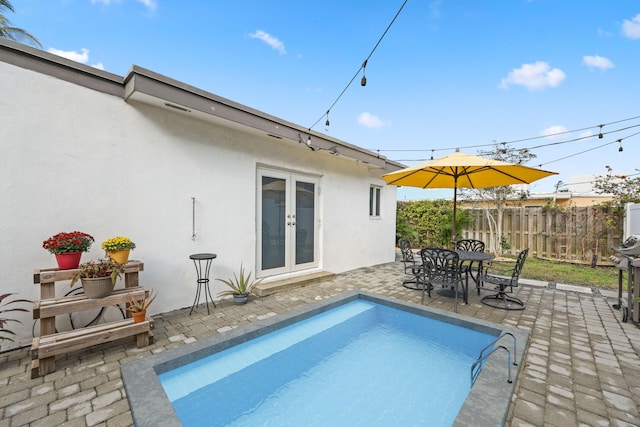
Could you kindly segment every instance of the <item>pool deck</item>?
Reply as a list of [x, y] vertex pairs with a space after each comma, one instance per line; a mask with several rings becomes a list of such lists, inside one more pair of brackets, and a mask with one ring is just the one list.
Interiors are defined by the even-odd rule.
[[[470, 292], [469, 305], [458, 305], [460, 314], [524, 329], [530, 332], [528, 348], [507, 420], [509, 426], [640, 426], [640, 326], [631, 322], [623, 324], [621, 313], [610, 306], [617, 301], [617, 292], [578, 286], [521, 280], [522, 285], [514, 293], [526, 302], [525, 311], [504, 311], [482, 305], [476, 292]], [[187, 308], [155, 316], [154, 345], [139, 350], [129, 338], [57, 357], [57, 371], [37, 379], [30, 379], [30, 351], [26, 348], [0, 354], [0, 426], [132, 426], [133, 422], [121, 379], [120, 366], [134, 360], [286, 312], [294, 308], [351, 290], [362, 290], [405, 301], [420, 303], [421, 292], [404, 288], [401, 284], [404, 277], [402, 264], [397, 262], [347, 272], [322, 282], [263, 297], [252, 297], [245, 306], [236, 306], [230, 301], [221, 301], [209, 316], [203, 304], [190, 316]], [[453, 299], [433, 293], [426, 305], [453, 312]], [[486, 289], [482, 295], [492, 292]]]

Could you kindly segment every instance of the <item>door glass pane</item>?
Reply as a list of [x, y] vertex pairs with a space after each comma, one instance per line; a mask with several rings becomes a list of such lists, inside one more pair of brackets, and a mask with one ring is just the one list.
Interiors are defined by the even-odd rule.
[[285, 227], [286, 199], [286, 179], [276, 178], [262, 176], [262, 270], [284, 267], [285, 263], [285, 235], [286, 231]]
[[314, 228], [315, 220], [314, 216], [315, 210], [315, 184], [311, 183], [296, 181], [296, 215], [295, 213], [296, 226], [295, 260], [296, 264], [302, 264], [314, 261], [314, 251], [315, 243]]

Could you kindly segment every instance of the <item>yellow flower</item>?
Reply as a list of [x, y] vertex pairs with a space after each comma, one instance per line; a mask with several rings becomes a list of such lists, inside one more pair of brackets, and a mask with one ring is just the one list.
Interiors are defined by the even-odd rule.
[[120, 250], [129, 249], [134, 249], [136, 246], [134, 242], [130, 239], [126, 237], [120, 236], [115, 236], [117, 237], [110, 238], [106, 240], [102, 243], [102, 248], [107, 252], [112, 252]]

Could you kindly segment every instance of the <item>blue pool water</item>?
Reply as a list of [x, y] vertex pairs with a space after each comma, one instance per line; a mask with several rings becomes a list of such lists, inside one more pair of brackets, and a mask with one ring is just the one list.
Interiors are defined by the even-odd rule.
[[159, 375], [159, 379], [181, 422], [187, 426], [237, 425], [255, 426], [396, 425], [451, 426], [470, 389], [470, 368], [480, 352], [496, 336], [363, 300], [356, 300], [315, 316]]

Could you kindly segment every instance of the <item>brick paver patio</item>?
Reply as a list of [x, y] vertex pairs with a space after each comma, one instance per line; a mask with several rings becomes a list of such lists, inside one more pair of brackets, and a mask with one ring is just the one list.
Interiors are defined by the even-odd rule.
[[[574, 286], [551, 285], [528, 281], [515, 292], [526, 304], [525, 311], [503, 311], [482, 305], [476, 292], [470, 292], [469, 305], [460, 305], [458, 313], [529, 330], [530, 340], [507, 421], [510, 426], [640, 426], [640, 327], [633, 323], [622, 323], [620, 312], [612, 308], [615, 293]], [[220, 302], [209, 316], [203, 304], [190, 316], [187, 308], [155, 316], [154, 345], [138, 350], [130, 338], [57, 357], [57, 372], [36, 379], [30, 379], [30, 351], [26, 348], [0, 354], [0, 426], [132, 426], [133, 422], [120, 376], [121, 364], [216, 334], [287, 311], [295, 307], [349, 290], [361, 289], [406, 301], [420, 303], [420, 292], [402, 287], [403, 269], [401, 263], [391, 263], [340, 274], [328, 281], [260, 298], [252, 297], [247, 305], [235, 306], [229, 301]], [[453, 311], [453, 300], [433, 293], [426, 305]]]

